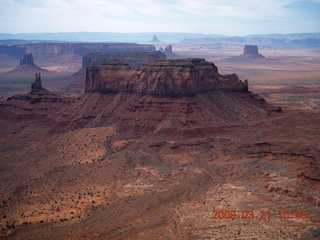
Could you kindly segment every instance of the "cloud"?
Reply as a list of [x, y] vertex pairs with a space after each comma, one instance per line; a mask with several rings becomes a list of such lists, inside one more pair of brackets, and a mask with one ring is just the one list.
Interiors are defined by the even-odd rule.
[[[229, 32], [245, 30], [246, 32], [251, 27], [256, 27], [259, 22], [269, 32], [274, 24], [274, 29], [280, 28], [294, 28], [288, 25], [290, 21], [293, 24], [299, 21], [305, 25], [315, 26], [314, 19], [310, 18], [305, 10], [313, 4], [320, 5], [320, 0], [308, 1], [301, 7], [301, 1], [289, 0], [261, 0], [257, 1], [249, 0], [167, 0], [94, 0], [90, 1], [84, 0], [57, 0], [53, 1], [41, 0], [13, 0], [3, 1], [0, 11], [0, 32], [52, 32], [75, 31], [105, 31], [126, 32], [149, 31], [170, 31], [209, 32], [223, 31], [227, 32], [227, 27], [232, 28], [237, 25], [236, 29], [229, 29]], [[265, 22], [270, 22], [269, 27]]]

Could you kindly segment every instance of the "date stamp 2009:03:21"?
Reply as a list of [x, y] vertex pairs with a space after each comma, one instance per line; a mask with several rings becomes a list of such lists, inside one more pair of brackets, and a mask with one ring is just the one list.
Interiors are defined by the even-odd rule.
[[305, 219], [307, 219], [307, 214], [306, 210], [298, 210], [294, 212], [290, 212], [289, 210], [281, 210], [273, 212], [269, 210], [260, 210], [256, 211], [250, 210], [244, 210], [240, 212], [238, 212], [235, 210], [213, 210], [213, 219], [229, 219], [233, 220], [237, 218], [246, 219], [250, 219], [269, 220], [273, 217], [276, 217], [281, 220], [286, 220], [290, 218]]

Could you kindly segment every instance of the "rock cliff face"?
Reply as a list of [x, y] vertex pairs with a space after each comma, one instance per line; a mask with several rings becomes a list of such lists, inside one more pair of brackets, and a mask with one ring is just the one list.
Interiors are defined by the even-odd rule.
[[42, 62], [50, 63], [52, 65], [62, 65], [71, 66], [75, 63], [79, 69], [78, 64], [81, 64], [82, 57], [89, 53], [96, 52], [102, 52], [106, 53], [115, 52], [143, 52], [156, 51], [156, 49], [153, 45], [149, 44], [120, 43], [28, 43], [26, 44], [21, 44], [12, 46], [4, 45], [0, 45], [0, 65], [7, 65], [9, 61], [11, 66], [14, 66], [14, 61], [18, 60], [23, 54], [32, 54], [37, 61]]
[[87, 67], [100, 65], [107, 62], [111, 59], [117, 59], [134, 67], [141, 66], [148, 63], [153, 62], [157, 60], [163, 59], [162, 60], [166, 59], [166, 55], [163, 53], [159, 51], [150, 51], [148, 52], [117, 52], [103, 53], [99, 52], [95, 53], [91, 53], [87, 54], [83, 57], [82, 68], [86, 68]]
[[18, 56], [19, 57], [25, 53], [25, 49], [23, 47], [19, 46], [15, 46], [1, 45], [0, 43], [0, 54], [6, 54], [14, 56]]
[[35, 93], [43, 89], [42, 86], [41, 80], [41, 76], [40, 73], [35, 73], [35, 80], [31, 85], [31, 93]]
[[35, 65], [34, 63], [34, 59], [32, 54], [24, 54], [20, 59], [20, 65]]
[[246, 59], [250, 60], [251, 59], [265, 59], [265, 57], [258, 52], [258, 46], [250, 45], [245, 45], [243, 54], [238, 57], [245, 60]]
[[127, 51], [125, 52], [138, 51], [155, 51], [155, 47], [153, 45], [145, 44], [123, 43], [38, 43], [34, 44], [25, 44], [19, 46], [25, 49], [25, 53], [38, 54], [76, 54], [82, 56], [91, 52], [122, 52]]
[[142, 94], [146, 94], [159, 97], [170, 97], [193, 96], [199, 93], [223, 90], [221, 91], [248, 92], [248, 85], [247, 81], [243, 82], [235, 74], [223, 76], [218, 73], [218, 69], [214, 64], [203, 59], [194, 58], [192, 59], [160, 60], [143, 66], [138, 68], [132, 68], [125, 64], [119, 62], [116, 64], [112, 63], [108, 63], [104, 65], [89, 67], [86, 74], [86, 81], [85, 92], [115, 93], [122, 92], [132, 92]]

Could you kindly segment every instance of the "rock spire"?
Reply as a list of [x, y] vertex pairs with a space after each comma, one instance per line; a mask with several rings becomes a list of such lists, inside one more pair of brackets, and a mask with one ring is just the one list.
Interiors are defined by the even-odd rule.
[[31, 93], [35, 93], [43, 89], [42, 86], [41, 81], [41, 77], [40, 73], [35, 73], [35, 80], [31, 85]]

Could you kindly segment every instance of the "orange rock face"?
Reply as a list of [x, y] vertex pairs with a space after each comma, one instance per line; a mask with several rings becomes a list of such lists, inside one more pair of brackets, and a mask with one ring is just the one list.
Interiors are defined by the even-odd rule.
[[113, 62], [98, 66], [87, 68], [85, 92], [115, 93], [122, 92], [131, 92], [150, 95], [160, 97], [167, 96], [172, 97], [193, 96], [199, 93], [223, 90], [223, 91], [244, 92], [248, 91], [248, 86], [247, 82], [242, 82], [235, 74], [223, 76], [218, 73], [218, 69], [213, 63], [198, 58], [194, 59], [160, 60], [153, 63], [147, 64], [139, 68], [131, 68], [127, 65], [119, 62]]

